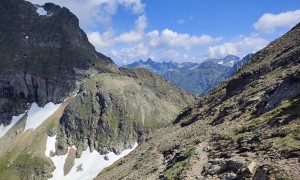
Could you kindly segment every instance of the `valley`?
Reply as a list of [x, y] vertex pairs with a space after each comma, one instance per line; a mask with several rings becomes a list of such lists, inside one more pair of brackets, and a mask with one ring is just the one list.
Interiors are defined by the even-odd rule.
[[[35, 5], [25, 0], [0, 0], [0, 179], [15, 180], [39, 179], [68, 180], [87, 180], [96, 179], [103, 180], [126, 179], [130, 180], [147, 179], [173, 180], [180, 179], [188, 180], [197, 179], [251, 179], [255, 180], [282, 179], [299, 179], [300, 173], [300, 27], [299, 23], [284, 34], [253, 54], [246, 48], [248, 55], [239, 57], [226, 52], [222, 53], [222, 58], [206, 58], [196, 62], [177, 61], [161, 62], [155, 61], [150, 58], [146, 61], [138, 61], [117, 66], [113, 59], [99, 52], [91, 42], [90, 33], [86, 34], [79, 21], [83, 14], [77, 16], [66, 7], [53, 4]], [[212, 38], [208, 35], [192, 36], [177, 34], [168, 29], [159, 33], [160, 39], [151, 43], [165, 51], [167, 33], [171, 34], [177, 48], [181, 42], [175, 37], [179, 36], [185, 40], [184, 47], [187, 52], [192, 49], [191, 44], [202, 44], [198, 41], [217, 43], [223, 38]], [[135, 23], [135, 30], [109, 41], [110, 33], [98, 37], [98, 42], [115, 43], [133, 35], [137, 40], [142, 33], [145, 42], [150, 35], [157, 35], [157, 31], [145, 33], [145, 16], [141, 15]], [[125, 11], [133, 5], [125, 3]], [[216, 48], [210, 47], [212, 54]]]

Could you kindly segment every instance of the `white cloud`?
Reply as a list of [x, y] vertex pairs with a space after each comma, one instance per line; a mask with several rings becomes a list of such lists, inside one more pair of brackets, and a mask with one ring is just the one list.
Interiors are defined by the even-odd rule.
[[146, 35], [145, 39], [147, 44], [150, 46], [158, 48], [165, 48], [182, 47], [186, 49], [187, 50], [191, 49], [191, 47], [198, 45], [204, 45], [219, 41], [223, 38], [220, 37], [216, 38], [212, 38], [211, 36], [207, 35], [196, 36], [192, 36], [188, 34], [184, 34], [178, 33], [169, 29], [165, 29], [160, 33], [159, 31], [155, 30], [148, 33]]
[[26, 0], [32, 3], [42, 5], [48, 2], [51, 2], [61, 6], [66, 7], [72, 12], [80, 19], [80, 23], [83, 28], [87, 28], [93, 26], [98, 23], [102, 23], [104, 25], [109, 26], [111, 22], [112, 15], [116, 14], [117, 9], [121, 6], [126, 8], [130, 12], [136, 14], [140, 14], [144, 12], [145, 4], [142, 3], [141, 0], [84, 0], [86, 1], [80, 0]]
[[238, 56], [242, 57], [250, 53], [254, 53], [259, 50], [265, 47], [269, 42], [269, 41], [263, 38], [259, 37], [246, 37], [242, 38], [238, 38], [240, 39], [233, 42], [225, 43], [221, 45], [210, 47], [209, 46], [208, 53], [210, 58], [218, 58], [223, 57], [229, 54], [237, 55]]
[[143, 39], [144, 34], [144, 30], [147, 26], [147, 19], [145, 15], [141, 15], [143, 16], [139, 16], [139, 17], [135, 22], [135, 29], [128, 32], [124, 33], [120, 35], [116, 39], [116, 41], [127, 43], [130, 43], [139, 41]]
[[232, 43], [224, 43], [224, 44], [216, 46], [210, 47], [209, 48], [209, 57], [215, 58], [218, 57], [223, 57], [229, 54], [232, 54], [237, 55], [238, 51], [237, 50], [236, 44]]
[[290, 28], [294, 26], [298, 23], [300, 22], [300, 8], [299, 10], [291, 11], [286, 12], [278, 14], [273, 14], [269, 13], [265, 14], [253, 25], [254, 29], [262, 33], [266, 33], [268, 34], [273, 33], [275, 32], [277, 28]]
[[118, 51], [113, 49], [111, 50], [111, 54], [115, 59], [120, 60], [124, 63], [126, 64], [126, 63], [134, 61], [141, 59], [145, 59], [149, 57], [149, 51], [148, 47], [147, 47], [143, 44], [137, 44], [137, 45], [119, 50]]
[[104, 47], [108, 47], [114, 45], [115, 43], [114, 38], [113, 40], [114, 33], [112, 29], [109, 30], [105, 32], [106, 33], [101, 34], [98, 32], [94, 32], [88, 33], [88, 38], [91, 43], [96, 47], [99, 48]]

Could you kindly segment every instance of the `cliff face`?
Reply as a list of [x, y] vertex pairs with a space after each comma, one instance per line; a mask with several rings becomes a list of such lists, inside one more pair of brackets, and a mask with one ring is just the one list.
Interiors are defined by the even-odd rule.
[[57, 153], [66, 153], [67, 147], [75, 145], [78, 149], [77, 156], [80, 156], [82, 150], [86, 150], [88, 146], [92, 150], [96, 149], [99, 152], [104, 154], [110, 151], [118, 153], [133, 146], [135, 142], [142, 142], [145, 135], [171, 123], [171, 121], [182, 109], [190, 104], [195, 98], [182, 90], [144, 69], [127, 69], [123, 68], [119, 70], [125, 75], [118, 75], [109, 73], [97, 75], [86, 81], [82, 85], [79, 93], [66, 109], [60, 121], [60, 126], [58, 132], [58, 139], [60, 143], [56, 147], [63, 147]]
[[[41, 7], [34, 6], [28, 2], [20, 0], [2, 0], [0, 3], [0, 65], [0, 124], [9, 125], [13, 115], [17, 115], [23, 113], [27, 107], [27, 103], [37, 102], [41, 107], [50, 101], [57, 103], [62, 102], [72, 91], [76, 91], [76, 87], [81, 80], [97, 73], [108, 72], [119, 72], [111, 59], [95, 51], [94, 47], [89, 43], [86, 35], [79, 27], [78, 19], [67, 9], [48, 3]], [[37, 9], [47, 12], [42, 15], [38, 14]]]
[[[167, 127], [152, 135], [131, 154], [127, 157], [101, 173], [98, 179], [116, 179], [121, 178], [135, 179], [139, 177], [145, 177], [145, 179], [193, 179], [197, 178], [224, 179], [298, 179], [300, 162], [300, 140], [299, 136], [300, 122], [300, 71], [300, 23], [285, 35], [270, 44], [265, 48], [253, 55], [249, 62], [234, 75], [192, 106], [185, 109], [174, 121], [174, 126]], [[121, 173], [115, 174], [112, 171]]]

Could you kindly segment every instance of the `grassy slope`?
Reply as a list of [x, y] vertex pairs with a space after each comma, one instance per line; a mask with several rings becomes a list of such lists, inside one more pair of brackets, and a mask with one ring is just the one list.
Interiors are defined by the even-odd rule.
[[1, 148], [0, 155], [0, 179], [30, 179], [34, 177], [37, 178], [47, 179], [51, 176], [51, 172], [55, 168], [51, 160], [45, 156], [46, 141], [49, 134], [53, 133], [58, 125], [59, 120], [62, 115], [64, 109], [71, 99], [70, 97], [61, 107], [40, 126], [34, 131], [29, 131], [23, 132], [25, 125], [26, 121], [26, 117], [22, 119], [0, 139]]
[[[86, 138], [91, 142], [97, 142], [96, 149], [100, 152], [107, 147], [110, 151], [115, 150], [119, 152], [138, 141], [141, 141], [145, 134], [148, 134], [160, 128], [170, 124], [176, 115], [179, 114], [181, 109], [189, 105], [194, 101], [194, 97], [188, 93], [180, 89], [146, 70], [141, 69], [127, 70], [135, 76], [133, 77], [124, 76], [108, 73], [100, 74], [95, 76], [84, 82], [78, 95], [70, 104], [67, 108], [62, 119], [58, 137], [65, 146], [65, 142], [70, 142], [69, 146], [75, 145], [77, 147], [81, 146], [85, 149], [88, 145], [83, 143]], [[90, 148], [94, 149], [94, 143], [90, 143]]]

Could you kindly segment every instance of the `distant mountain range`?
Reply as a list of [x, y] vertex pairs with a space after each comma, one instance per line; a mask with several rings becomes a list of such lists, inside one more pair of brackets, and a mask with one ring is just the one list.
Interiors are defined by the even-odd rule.
[[250, 54], [241, 59], [239, 57], [232, 55], [228, 55], [222, 59], [209, 59], [201, 63], [195, 63], [189, 62], [179, 63], [170, 61], [168, 62], [156, 62], [149, 58], [147, 61], [140, 60], [135, 62], [131, 64], [126, 65], [126, 67], [135, 68], [145, 68], [159, 75], [167, 80], [188, 91], [194, 94], [201, 96], [205, 95], [209, 91], [226, 79], [231, 76], [242, 66], [251, 58], [252, 54]]

